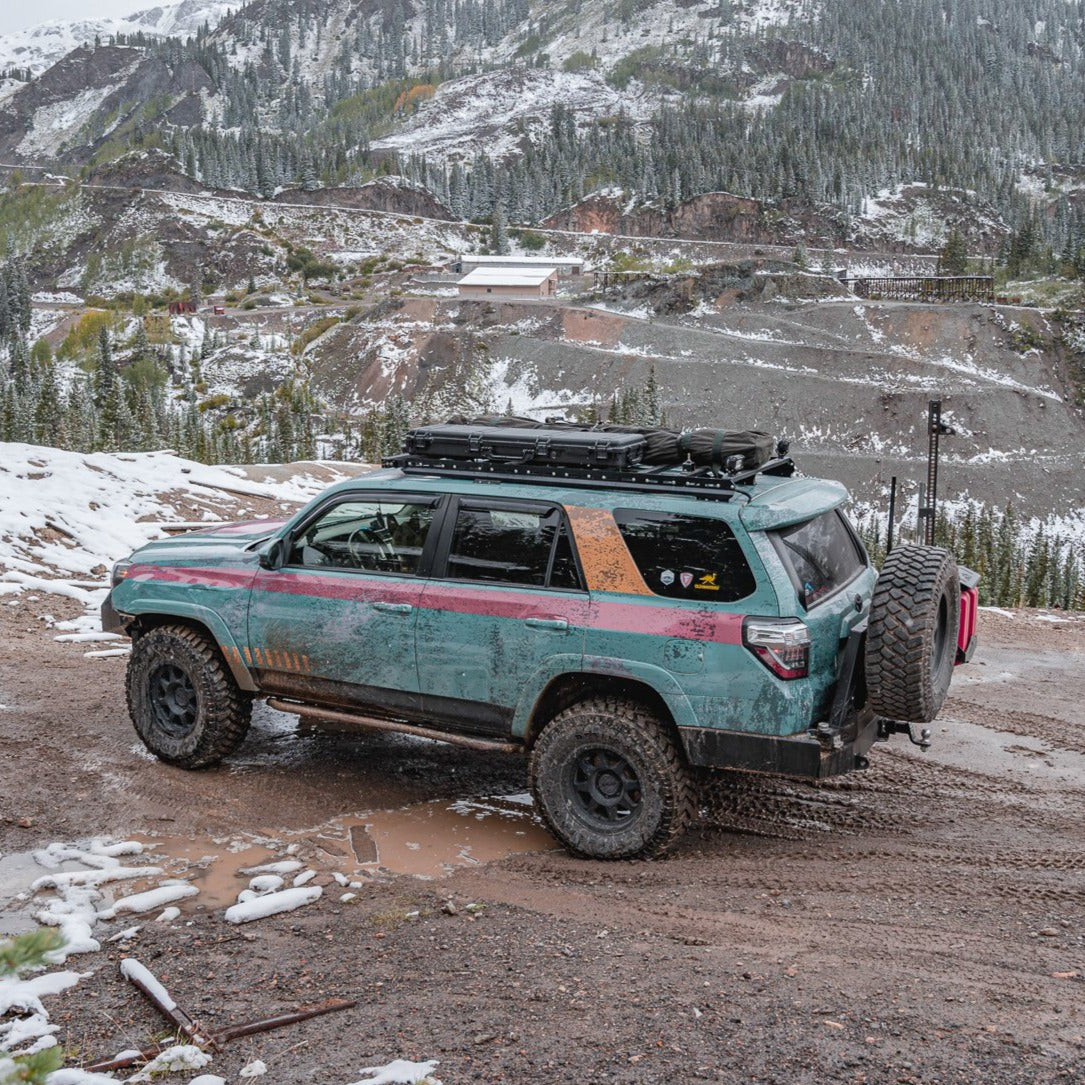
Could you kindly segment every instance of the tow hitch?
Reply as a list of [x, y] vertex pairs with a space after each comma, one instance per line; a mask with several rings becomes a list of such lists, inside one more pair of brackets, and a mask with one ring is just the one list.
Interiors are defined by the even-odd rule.
[[892, 734], [906, 733], [910, 741], [925, 751], [931, 746], [931, 729], [920, 724], [898, 721], [882, 718], [878, 722], [879, 738], [888, 739]]

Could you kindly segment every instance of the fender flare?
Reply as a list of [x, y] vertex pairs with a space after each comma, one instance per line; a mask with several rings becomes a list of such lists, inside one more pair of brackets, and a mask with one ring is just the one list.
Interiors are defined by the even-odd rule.
[[511, 736], [522, 740], [526, 737], [537, 705], [553, 682], [567, 675], [582, 677], [590, 675], [628, 680], [646, 686], [662, 699], [677, 727], [696, 727], [700, 725], [692, 703], [673, 675], [662, 667], [650, 664], [606, 657], [584, 657], [568, 654], [550, 657], [525, 681], [524, 690], [516, 706], [511, 727]]
[[215, 640], [239, 688], [248, 692], [259, 692], [258, 687], [244, 661], [240, 647], [227, 625], [216, 611], [196, 604], [174, 600], [157, 600], [152, 598], [139, 600], [124, 607], [124, 613], [134, 618], [151, 617], [167, 619], [174, 618], [194, 622], [204, 627]]

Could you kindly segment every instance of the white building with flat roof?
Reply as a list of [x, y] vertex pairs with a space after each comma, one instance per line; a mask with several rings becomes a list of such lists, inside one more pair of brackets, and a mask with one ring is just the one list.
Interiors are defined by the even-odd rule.
[[509, 268], [519, 267], [540, 269], [545, 268], [555, 269], [561, 276], [578, 275], [583, 273], [585, 265], [583, 259], [572, 257], [556, 257], [462, 254], [451, 265], [452, 270], [464, 274], [478, 267]]
[[483, 297], [488, 296], [511, 297], [546, 297], [555, 294], [557, 283], [557, 270], [551, 265], [539, 267], [475, 267], [456, 283], [461, 297]]

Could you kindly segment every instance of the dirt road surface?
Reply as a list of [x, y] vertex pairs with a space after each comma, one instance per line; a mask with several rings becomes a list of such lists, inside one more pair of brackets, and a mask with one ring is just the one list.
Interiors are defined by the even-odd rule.
[[[577, 860], [551, 848], [521, 800], [491, 801], [523, 791], [523, 762], [399, 737], [315, 734], [261, 707], [244, 748], [221, 768], [192, 774], [160, 764], [141, 750], [126, 716], [122, 658], [83, 655], [109, 645], [57, 643], [39, 615], [46, 604], [21, 597], [0, 608], [0, 932], [22, 929], [46, 891], [27, 897], [28, 883], [42, 872], [27, 853], [56, 841], [141, 840], [169, 871], [202, 887], [172, 923], [130, 915], [97, 924], [102, 951], [71, 958], [69, 966], [91, 974], [51, 1008], [70, 1065], [163, 1038], [162, 1022], [118, 972], [119, 958], [135, 954], [163, 980], [179, 1003], [211, 1029], [335, 995], [359, 999], [353, 1010], [232, 1042], [206, 1068], [232, 1081], [251, 1058], [267, 1063], [266, 1082], [347, 1085], [362, 1068], [400, 1058], [437, 1059], [444, 1083], [658, 1082], [1041, 1083], [1085, 1080], [1085, 622], [1022, 612], [981, 614], [982, 646], [973, 665], [959, 670], [928, 754], [899, 737], [874, 749], [869, 770], [820, 786], [745, 775], [720, 779], [707, 791], [703, 819], [668, 861], [607, 864]], [[223, 909], [247, 883], [238, 866], [288, 856], [312, 870], [325, 895], [305, 908], [238, 927], [224, 922]]]

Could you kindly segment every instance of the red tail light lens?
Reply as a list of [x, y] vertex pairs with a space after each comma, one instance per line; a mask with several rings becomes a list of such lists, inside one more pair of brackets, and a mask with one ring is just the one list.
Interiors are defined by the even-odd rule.
[[808, 627], [796, 619], [746, 618], [743, 628], [743, 644], [780, 679], [789, 680], [806, 677], [809, 672], [809, 659], [810, 637]]

